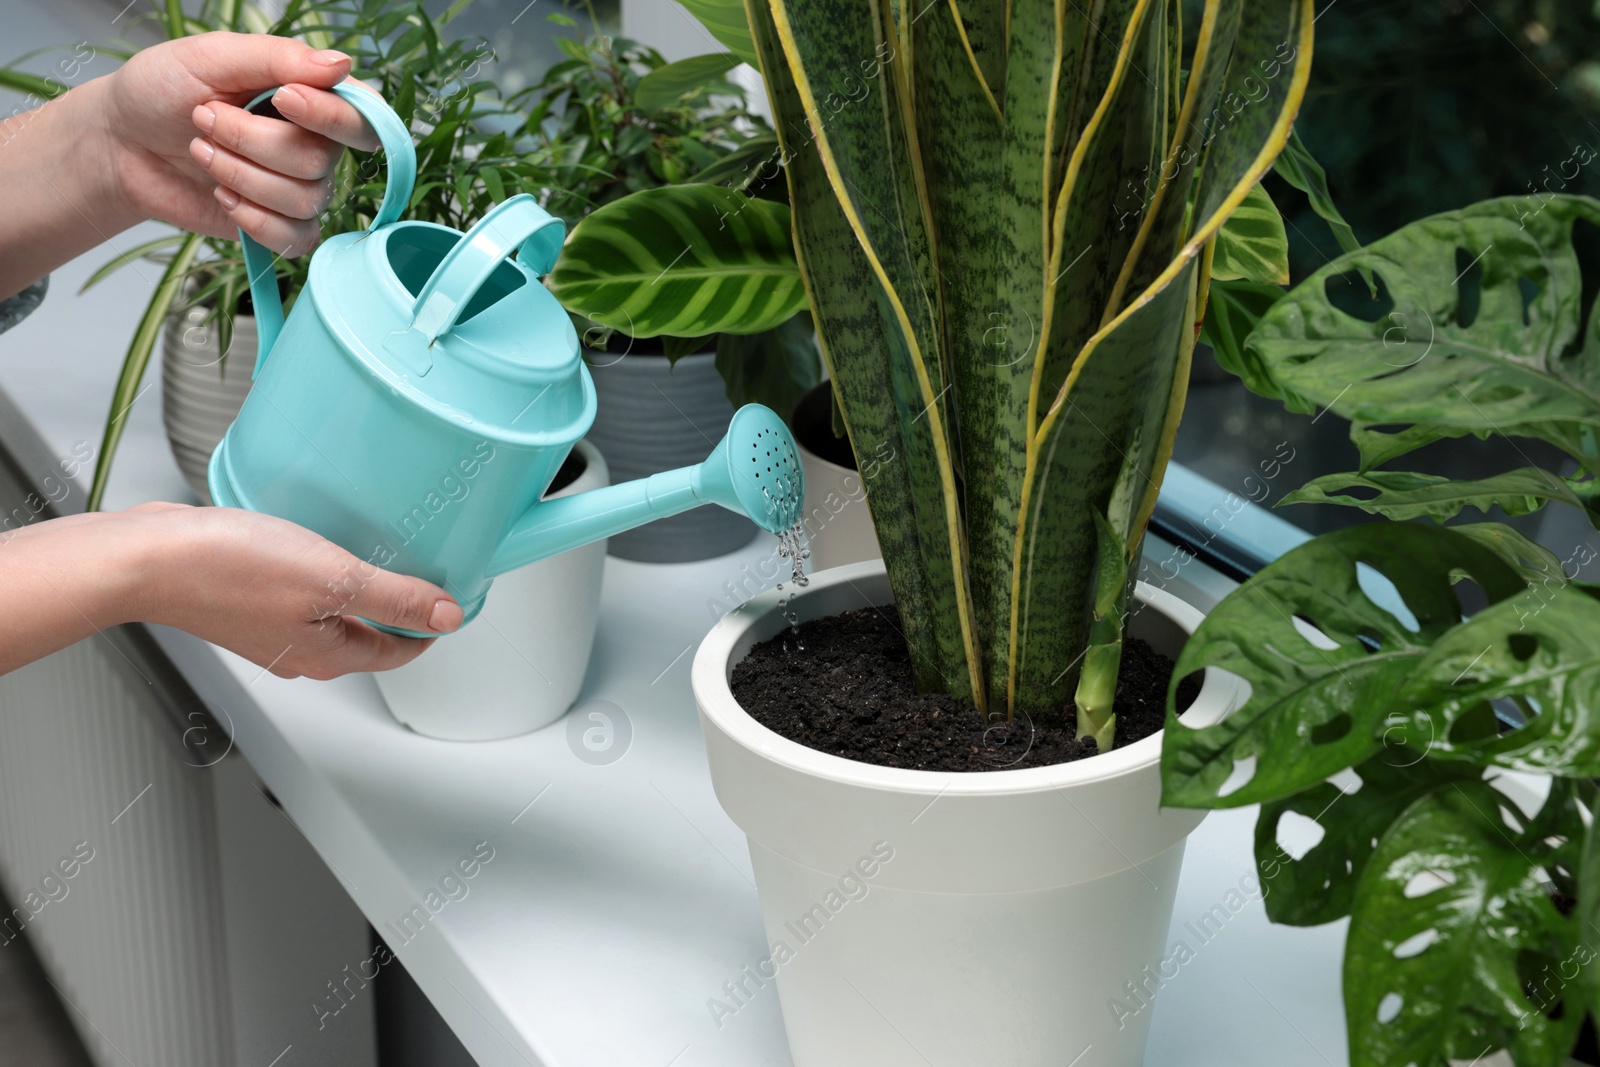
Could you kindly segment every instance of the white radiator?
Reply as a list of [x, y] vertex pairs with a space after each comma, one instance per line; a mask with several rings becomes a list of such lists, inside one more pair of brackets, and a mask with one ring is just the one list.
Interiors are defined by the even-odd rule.
[[0, 678], [0, 884], [14, 911], [0, 916], [0, 952], [23, 928], [99, 1067], [371, 1067], [376, 1061], [371, 998], [357, 999], [319, 1030], [315, 1005], [334, 979], [370, 954], [366, 923], [311, 848], [260, 791], [247, 765], [236, 753], [207, 768], [228, 743], [214, 731], [196, 755], [180, 743], [185, 721], [153, 665], [116, 635], [96, 637]]

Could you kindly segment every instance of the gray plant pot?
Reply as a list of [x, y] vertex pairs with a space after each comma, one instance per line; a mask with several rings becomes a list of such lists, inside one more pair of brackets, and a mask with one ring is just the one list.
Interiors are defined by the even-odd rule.
[[[704, 461], [728, 428], [733, 412], [711, 352], [683, 357], [672, 365], [664, 356], [593, 354], [590, 365], [598, 397], [598, 412], [588, 436], [606, 458], [613, 484]], [[711, 504], [610, 537], [609, 554], [626, 559], [657, 563], [693, 561], [722, 555], [748, 545], [758, 531], [751, 519]]]
[[207, 485], [207, 466], [214, 450], [237, 415], [249, 391], [257, 347], [256, 325], [253, 316], [236, 316], [227, 360], [223, 360], [216, 329], [205, 324], [205, 310], [193, 308], [169, 316], [164, 330], [162, 364], [163, 416], [171, 450], [188, 485], [203, 503], [212, 504]]

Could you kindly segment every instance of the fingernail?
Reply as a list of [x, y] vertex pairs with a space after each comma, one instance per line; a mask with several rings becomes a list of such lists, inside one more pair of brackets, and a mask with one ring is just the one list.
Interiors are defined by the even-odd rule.
[[336, 50], [324, 50], [313, 53], [312, 60], [317, 63], [328, 66], [334, 66], [340, 63], [349, 61], [349, 56]]
[[240, 199], [237, 194], [223, 186], [217, 186], [214, 192], [216, 199], [229, 211], [233, 210], [240, 204]]
[[281, 87], [272, 98], [273, 106], [284, 116], [294, 118], [304, 116], [306, 109], [306, 101], [299, 93], [288, 87]]
[[464, 614], [460, 606], [451, 600], [441, 599], [436, 602], [430, 615], [429, 628], [435, 632], [446, 633], [456, 631], [463, 622]]
[[201, 138], [196, 138], [191, 141], [190, 150], [191, 156], [208, 169], [214, 157], [214, 148], [205, 140]]
[[216, 120], [215, 112], [206, 105], [198, 105], [192, 113], [192, 120], [197, 128], [208, 134], [214, 131]]

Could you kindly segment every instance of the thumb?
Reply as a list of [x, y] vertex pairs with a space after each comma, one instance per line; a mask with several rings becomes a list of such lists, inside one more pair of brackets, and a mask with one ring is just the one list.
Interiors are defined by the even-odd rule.
[[378, 623], [420, 633], [448, 633], [457, 629], [463, 621], [463, 611], [453, 598], [438, 587], [424, 580], [375, 568], [351, 601], [351, 606], [341, 613], [348, 615], [356, 615]]
[[198, 51], [192, 71], [219, 93], [252, 93], [289, 83], [303, 84], [316, 88], [330, 88], [345, 78], [351, 70], [351, 59], [343, 53], [330, 50], [319, 51], [300, 40], [266, 34], [247, 34], [215, 32], [188, 39]]

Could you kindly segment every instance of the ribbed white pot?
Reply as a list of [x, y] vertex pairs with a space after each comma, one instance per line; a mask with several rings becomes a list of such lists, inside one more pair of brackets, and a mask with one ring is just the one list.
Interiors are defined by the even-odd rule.
[[[717, 795], [725, 810], [747, 834], [771, 956], [745, 975], [723, 1008], [734, 1013], [774, 974], [795, 1067], [1134, 1067], [1141, 1063], [1152, 1011], [1115, 1011], [1114, 998], [1129, 1003], [1128, 985], [1155, 987], [1146, 975], [1159, 973], [1186, 839], [1204, 813], [1159, 808], [1160, 734], [1090, 759], [1050, 767], [962, 774], [891, 769], [831, 756], [779, 737], [746, 714], [728, 689], [732, 667], [754, 646], [788, 625], [770, 592], [725, 615], [700, 646], [691, 672]], [[821, 571], [789, 605], [802, 621], [892, 601], [881, 561]], [[1141, 584], [1131, 632], [1172, 656], [1202, 619], [1199, 611], [1169, 594]], [[1219, 720], [1242, 695], [1236, 682], [1211, 671], [1184, 721], [1199, 724]]]
[[[604, 539], [524, 567], [496, 578], [481, 614], [456, 633], [439, 638], [426, 652], [402, 667], [373, 675], [394, 718], [419, 733], [444, 740], [477, 741], [504, 739], [539, 729], [562, 717], [575, 701], [584, 681], [597, 628], [606, 550]], [[580, 477], [545, 499], [566, 496], [609, 485], [607, 462], [592, 444], [580, 440], [573, 451], [587, 463]]]
[[172, 453], [189, 487], [203, 503], [211, 504], [207, 482], [207, 466], [214, 450], [237, 415], [251, 387], [251, 373], [256, 359], [257, 337], [254, 316], [236, 315], [226, 361], [215, 326], [206, 324], [206, 309], [196, 307], [168, 316], [163, 333], [162, 368], [163, 418]]

